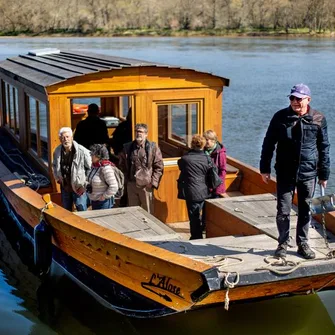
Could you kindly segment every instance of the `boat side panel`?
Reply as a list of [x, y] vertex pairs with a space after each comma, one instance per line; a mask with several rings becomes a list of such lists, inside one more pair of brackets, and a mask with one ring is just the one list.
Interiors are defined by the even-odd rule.
[[[204, 285], [204, 292], [208, 286], [201, 274], [212, 267], [211, 266], [150, 245], [130, 238], [102, 227], [82, 218], [56, 205], [54, 207], [44, 212], [44, 216], [53, 229], [53, 242], [60, 249], [75, 259], [110, 279], [148, 298], [163, 304], [169, 308], [179, 311], [190, 309], [194, 302], [191, 295]], [[40, 195], [26, 187], [10, 174], [1, 178], [0, 187], [16, 213], [23, 218], [33, 227], [39, 222], [41, 210], [44, 203]]]
[[[271, 282], [254, 285], [242, 286], [238, 286], [229, 290], [229, 298], [231, 302], [235, 301], [276, 296], [284, 294], [295, 294], [293, 293], [307, 294], [315, 291], [319, 289], [329, 289], [335, 286], [335, 273], [327, 274], [311, 276], [289, 280], [284, 279], [280, 281]], [[209, 295], [194, 305], [197, 307], [221, 303], [225, 300], [226, 291], [216, 291], [209, 294]]]

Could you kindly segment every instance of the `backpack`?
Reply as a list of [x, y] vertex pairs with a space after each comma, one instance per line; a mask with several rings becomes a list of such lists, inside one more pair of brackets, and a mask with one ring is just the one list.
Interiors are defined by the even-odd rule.
[[124, 175], [122, 171], [118, 168], [116, 166], [112, 166], [118, 186], [118, 189], [115, 195], [115, 198], [120, 198], [123, 196], [124, 192]]
[[[123, 172], [114, 165], [111, 165], [112, 169], [113, 169], [116, 180], [118, 187], [118, 189], [114, 197], [118, 199], [122, 197], [124, 193], [124, 176]], [[109, 186], [105, 180], [101, 169], [100, 171], [100, 178], [105, 182], [107, 186]]]

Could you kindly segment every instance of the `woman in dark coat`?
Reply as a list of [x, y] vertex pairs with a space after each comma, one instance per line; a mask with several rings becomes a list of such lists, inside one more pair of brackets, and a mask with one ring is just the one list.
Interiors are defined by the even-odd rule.
[[206, 130], [203, 135], [206, 139], [205, 150], [204, 148], [206, 154], [209, 155], [212, 160], [213, 164], [217, 166], [218, 170], [218, 174], [221, 180], [222, 180], [222, 184], [215, 189], [211, 190], [212, 198], [216, 198], [220, 197], [224, 195], [226, 191], [225, 185], [226, 169], [226, 149], [222, 144], [218, 142], [216, 132], [212, 130]]
[[191, 240], [196, 239], [201, 239], [204, 222], [202, 215], [204, 203], [205, 199], [210, 198], [211, 195], [208, 187], [206, 181], [209, 168], [208, 159], [203, 150], [205, 143], [206, 143], [205, 138], [199, 135], [193, 135], [191, 145], [191, 150], [180, 159], [179, 159], [178, 164], [180, 171], [179, 181], [178, 185], [183, 185], [190, 224]]

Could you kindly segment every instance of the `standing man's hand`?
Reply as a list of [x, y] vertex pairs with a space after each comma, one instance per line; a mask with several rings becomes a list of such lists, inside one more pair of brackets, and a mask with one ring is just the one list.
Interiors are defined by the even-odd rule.
[[318, 183], [320, 185], [325, 189], [327, 185], [327, 180], [319, 180]]
[[86, 190], [85, 189], [82, 185], [81, 187], [76, 190], [77, 195], [80, 196], [84, 194]]
[[268, 184], [268, 182], [270, 179], [270, 174], [268, 173], [263, 173], [261, 174], [263, 182], [267, 184]]

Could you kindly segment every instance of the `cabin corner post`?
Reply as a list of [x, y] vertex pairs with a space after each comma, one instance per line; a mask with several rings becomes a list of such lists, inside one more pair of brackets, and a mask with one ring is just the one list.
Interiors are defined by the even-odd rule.
[[4, 82], [0, 77], [0, 126], [4, 126], [4, 105], [5, 93]]
[[52, 165], [53, 159], [53, 154], [56, 148], [60, 143], [58, 133], [60, 128], [65, 127], [71, 127], [71, 115], [70, 100], [65, 96], [57, 96], [49, 95], [49, 145], [50, 151], [49, 155], [50, 159], [49, 164], [49, 172], [54, 192], [58, 192], [59, 188], [53, 177]]

